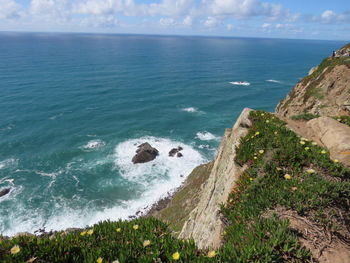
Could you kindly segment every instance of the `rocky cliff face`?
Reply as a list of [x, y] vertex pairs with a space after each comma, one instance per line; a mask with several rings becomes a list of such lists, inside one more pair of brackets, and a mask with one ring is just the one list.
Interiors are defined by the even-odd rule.
[[339, 50], [335, 52], [335, 56], [327, 58], [318, 66], [310, 71], [310, 74], [299, 82], [286, 97], [277, 105], [276, 112], [279, 116], [286, 117], [308, 113], [324, 116], [350, 115], [350, 43]]
[[200, 194], [198, 205], [190, 213], [189, 218], [185, 223], [180, 234], [180, 238], [193, 238], [199, 248], [204, 248], [209, 247], [216, 248], [220, 246], [223, 227], [223, 224], [220, 218], [219, 212], [221, 204], [225, 204], [230, 193], [235, 185], [236, 181], [242, 173], [244, 168], [235, 163], [236, 149], [240, 142], [240, 139], [248, 133], [248, 128], [252, 125], [248, 117], [251, 110], [245, 108], [232, 129], [227, 129], [221, 142], [217, 156], [210, 174]]

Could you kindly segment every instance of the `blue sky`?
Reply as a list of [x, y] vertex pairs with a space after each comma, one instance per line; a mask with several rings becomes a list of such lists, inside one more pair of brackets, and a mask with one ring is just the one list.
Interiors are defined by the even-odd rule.
[[344, 0], [244, 0], [0, 0], [0, 31], [29, 31], [52, 32], [81, 32], [114, 33], [165, 34], [196, 35], [210, 35], [244, 37], [267, 37], [315, 39], [350, 40], [350, 0]]

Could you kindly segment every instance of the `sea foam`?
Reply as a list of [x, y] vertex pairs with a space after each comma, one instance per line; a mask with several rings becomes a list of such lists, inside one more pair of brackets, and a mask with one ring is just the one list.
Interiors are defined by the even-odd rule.
[[199, 132], [196, 134], [196, 138], [197, 138], [203, 141], [218, 140], [220, 140], [220, 137], [216, 136], [213, 134], [209, 132], [205, 131], [203, 132]]

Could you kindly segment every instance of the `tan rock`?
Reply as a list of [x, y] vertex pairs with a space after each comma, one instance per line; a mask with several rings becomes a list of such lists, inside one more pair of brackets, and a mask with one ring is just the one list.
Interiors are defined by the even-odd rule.
[[308, 121], [306, 125], [309, 130], [308, 132], [310, 137], [320, 141], [323, 145], [329, 149], [332, 159], [337, 159], [341, 162], [350, 167], [350, 127], [339, 122], [331, 118], [327, 117], [321, 117]]
[[240, 144], [240, 139], [246, 135], [251, 124], [248, 117], [252, 109], [245, 108], [241, 114], [232, 129], [226, 129], [224, 136], [221, 142], [215, 162], [211, 172], [201, 194], [198, 205], [194, 208], [190, 214], [189, 218], [185, 223], [179, 236], [181, 238], [193, 238], [199, 248], [205, 248], [207, 247], [216, 248], [220, 246], [222, 238], [223, 225], [219, 215], [220, 205], [226, 202], [229, 195], [235, 185], [237, 180], [242, 173], [245, 167], [241, 167], [234, 162], [236, 154], [236, 147]]

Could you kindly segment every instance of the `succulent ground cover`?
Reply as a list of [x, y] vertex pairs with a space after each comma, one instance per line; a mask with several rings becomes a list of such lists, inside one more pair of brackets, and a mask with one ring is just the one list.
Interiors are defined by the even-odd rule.
[[294, 226], [293, 217], [308, 224], [310, 234], [317, 231], [320, 241], [332, 236], [332, 240], [339, 239], [350, 245], [349, 223], [350, 197], [350, 171], [342, 166], [337, 160], [331, 160], [327, 150], [308, 140], [300, 137], [285, 127], [285, 123], [273, 115], [262, 111], [255, 111], [249, 116], [253, 124], [247, 136], [243, 138], [237, 152], [236, 163], [248, 166], [243, 175], [238, 179], [237, 186], [232, 192], [226, 204], [222, 205], [222, 219], [226, 227], [223, 233], [223, 246], [218, 250], [198, 250], [193, 241], [186, 241], [174, 237], [166, 224], [154, 218], [140, 218], [132, 221], [102, 222], [85, 229], [68, 232], [63, 231], [39, 236], [21, 236], [10, 239], [0, 237], [0, 262], [115, 262], [233, 262], [237, 263], [250, 262], [266, 263], [271, 262], [316, 262], [312, 252], [304, 247], [300, 241], [301, 236], [306, 240], [311, 237], [306, 236]]

